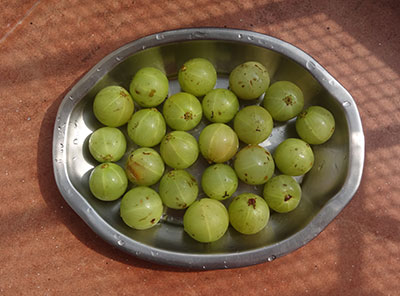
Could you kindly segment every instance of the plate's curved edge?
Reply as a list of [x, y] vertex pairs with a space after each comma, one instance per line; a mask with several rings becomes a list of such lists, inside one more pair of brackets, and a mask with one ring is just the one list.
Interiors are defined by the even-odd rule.
[[[120, 47], [105, 57], [77, 82], [66, 95], [61, 103], [57, 115], [53, 135], [53, 168], [57, 185], [63, 197], [71, 207], [89, 226], [93, 231], [112, 245], [128, 253], [149, 261], [156, 263], [196, 269], [217, 269], [247, 266], [273, 260], [278, 257], [285, 255], [303, 246], [317, 236], [340, 212], [350, 201], [356, 192], [361, 182], [365, 153], [365, 141], [362, 126], [361, 119], [354, 100], [346, 89], [333, 77], [313, 58], [295, 46], [274, 37], [255, 32], [237, 29], [215, 28], [194, 28], [166, 31], [144, 37]], [[216, 40], [238, 42], [254, 45], [275, 51], [288, 57], [307, 69], [326, 90], [332, 94], [343, 106], [348, 124], [350, 137], [349, 146], [349, 171], [342, 190], [331, 199], [311, 221], [308, 225], [300, 231], [275, 245], [236, 254], [218, 254], [212, 255], [182, 254], [150, 247], [141, 244], [117, 232], [100, 217], [83, 197], [74, 188], [68, 177], [63, 150], [66, 144], [66, 135], [68, 128], [70, 111], [103, 76], [111, 69], [131, 55], [143, 49], [170, 43], [192, 40]], [[80, 97], [75, 95], [80, 92]]]

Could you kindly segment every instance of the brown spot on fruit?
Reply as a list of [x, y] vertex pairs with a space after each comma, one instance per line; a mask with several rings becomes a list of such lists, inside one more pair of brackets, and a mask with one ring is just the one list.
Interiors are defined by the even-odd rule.
[[183, 65], [180, 70], [183, 72], [187, 70], [187, 67], [184, 65]]
[[153, 225], [155, 222], [155, 218], [154, 218], [150, 221]]
[[101, 165], [101, 168], [105, 169], [106, 168], [109, 166], [107, 163], [105, 163]]
[[102, 159], [105, 161], [111, 161], [113, 158], [114, 157], [110, 154], [106, 154], [108, 155], [102, 156]]
[[286, 202], [292, 198], [292, 197], [294, 197], [289, 194], [287, 194], [284, 199], [285, 203]]
[[129, 95], [123, 91], [121, 91], [120, 94], [122, 97], [126, 97]]
[[135, 93], [140, 95], [141, 93], [136, 89], [135, 88]]
[[265, 175], [264, 180], [268, 180], [268, 176], [266, 176]]
[[253, 209], [257, 208], [256, 207], [256, 200], [253, 198], [249, 198], [248, 201], [248, 206], [253, 206]]
[[225, 191], [223, 197], [224, 198], [225, 197], [229, 197], [229, 193], [228, 195], [227, 191]]
[[151, 155], [151, 152], [144, 152], [141, 154], [147, 155]]
[[149, 97], [153, 97], [156, 92], [156, 90], [155, 89], [151, 89], [150, 94], [149, 92]]
[[193, 114], [189, 111], [184, 114], [184, 119], [187, 120], [192, 120], [193, 118]]

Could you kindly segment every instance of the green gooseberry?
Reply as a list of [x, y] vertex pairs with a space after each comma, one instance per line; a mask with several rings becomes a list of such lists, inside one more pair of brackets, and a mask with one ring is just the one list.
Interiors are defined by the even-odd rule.
[[89, 186], [90, 190], [95, 197], [101, 200], [106, 201], [113, 201], [121, 197], [125, 192], [127, 188], [128, 184], [128, 180], [126, 175], [123, 169], [119, 165], [112, 163], [104, 163], [95, 167], [95, 169], [91, 173], [89, 179]]
[[174, 131], [167, 134], [163, 139], [160, 146], [160, 153], [165, 163], [171, 167], [177, 169], [184, 169], [189, 167], [197, 160], [199, 152], [198, 144], [195, 138], [190, 134], [186, 132], [182, 131]]
[[213, 199], [219, 200], [223, 200], [227, 199], [232, 196], [235, 192], [238, 186], [238, 179], [234, 170], [229, 165], [225, 164], [215, 164], [206, 168], [203, 173], [201, 181], [202, 188], [205, 194], [209, 197]]
[[197, 126], [200, 122], [202, 117], [202, 109], [200, 101], [194, 96], [188, 93], [180, 92], [169, 97], [165, 102], [163, 106], [163, 114], [165, 119], [168, 126], [175, 130], [185, 131], [190, 130]]
[[184, 215], [183, 222], [185, 232], [194, 239], [203, 243], [207, 243], [215, 241], [221, 238], [227, 231], [229, 224], [229, 217], [228, 212], [224, 205], [219, 201], [208, 198], [203, 198], [203, 199], [196, 201], [189, 206]]
[[136, 144], [143, 147], [152, 147], [159, 144], [164, 136], [166, 132], [166, 124], [164, 119], [161, 113], [155, 108], [150, 108], [148, 109], [142, 109], [135, 113], [132, 117], [128, 123], [127, 127], [127, 131], [129, 136], [132, 140]]
[[127, 145], [126, 140], [124, 135], [118, 128], [110, 127], [102, 127], [93, 132], [89, 139], [88, 147], [91, 154], [97, 161], [102, 162], [115, 162], [121, 159], [125, 153]]
[[228, 210], [230, 223], [234, 229], [241, 233], [246, 235], [255, 234], [259, 232], [266, 227], [269, 220], [270, 214], [269, 208], [267, 204], [263, 198], [255, 194], [249, 193], [244, 193], [239, 195], [234, 198], [229, 206]]
[[200, 151], [205, 159], [211, 162], [220, 163], [225, 162], [232, 158], [236, 153], [239, 146], [239, 141], [237, 136], [235, 132], [228, 125], [221, 123], [214, 123], [205, 127], [201, 132], [199, 138], [199, 145]]
[[140, 230], [148, 229], [155, 226], [161, 218], [163, 210], [163, 205], [160, 197], [158, 193], [154, 190], [148, 187], [142, 186], [138, 186], [128, 191], [123, 197], [121, 201], [120, 208], [120, 215], [123, 221], [130, 227], [135, 229]]
[[164, 73], [158, 69], [151, 67], [144, 67], [139, 70], [134, 76], [130, 84], [130, 92], [132, 96], [136, 103], [143, 107], [155, 107], [161, 104], [165, 100], [168, 95], [169, 85], [168, 79]]
[[273, 127], [273, 121], [271, 116], [268, 111], [261, 107], [256, 105], [251, 105], [253, 106], [248, 106], [240, 110], [236, 115], [234, 121], [234, 129], [238, 136], [241, 141], [248, 144], [258, 144], [262, 142], [267, 139], [270, 135], [272, 131]]
[[96, 118], [103, 124], [110, 127], [118, 127], [126, 124], [131, 117], [134, 112], [134, 104], [132, 99], [130, 95], [123, 87], [117, 86], [108, 86], [99, 91], [95, 97], [93, 105], [93, 111]]
[[137, 185], [148, 186], [152, 185], [158, 182], [162, 176], [164, 172], [165, 168], [164, 163], [161, 157], [154, 149], [150, 148], [139, 148], [131, 153], [128, 158], [126, 166], [126, 172], [129, 180]]
[[184, 170], [171, 170], [161, 178], [159, 186], [159, 194], [164, 204], [168, 207], [174, 209], [184, 209], [191, 205], [196, 199], [198, 195], [198, 186], [196, 181], [194, 177], [190, 174]]
[[241, 180], [247, 184], [254, 185], [260, 185], [266, 183], [272, 176], [274, 172], [275, 166], [272, 156], [268, 150], [258, 145], [248, 145], [240, 150], [237, 154], [234, 163], [234, 168], [236, 173], [240, 180]]
[[314, 155], [312, 150], [309, 144], [300, 139], [294, 138], [288, 138], [279, 144], [274, 153], [275, 163], [277, 167], [283, 174], [291, 176], [297, 176], [305, 174], [311, 169], [314, 163]]
[[226, 123], [232, 120], [239, 109], [239, 102], [235, 94], [229, 90], [225, 89], [213, 89], [205, 95], [202, 101], [202, 104], [204, 115], [209, 121], [213, 122], [222, 123]]

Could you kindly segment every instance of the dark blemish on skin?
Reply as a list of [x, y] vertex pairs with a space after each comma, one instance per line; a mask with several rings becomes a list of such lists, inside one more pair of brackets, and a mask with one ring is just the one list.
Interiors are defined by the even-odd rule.
[[263, 71], [263, 69], [258, 66], [258, 64], [253, 65], [259, 69], [259, 70]]
[[151, 152], [143, 152], [144, 155], [151, 155]]
[[189, 111], [184, 114], [184, 119], [187, 120], [192, 120], [193, 118], [193, 114]]
[[249, 82], [252, 87], [253, 85], [253, 81], [251, 79]]
[[106, 162], [105, 164], [101, 165], [101, 169], [102, 167], [103, 169], [108, 167], [109, 166]]
[[248, 174], [246, 173], [243, 175], [248, 176]]
[[212, 111], [211, 114], [211, 118], [215, 117], [214, 116], [214, 111]]
[[187, 206], [187, 204], [185, 203], [178, 205], [182, 208], [186, 208]]
[[298, 151], [298, 148], [295, 148], [295, 151]]
[[240, 86], [243, 88], [246, 86], [244, 85]]
[[297, 164], [295, 164], [294, 166], [296, 169], [297, 165]]
[[264, 180], [268, 180], [268, 176], [266, 176], [265, 175]]
[[153, 97], [156, 91], [155, 89], [152, 89], [149, 94], [149, 97]]
[[268, 164], [266, 163], [268, 162], [264, 162], [264, 165]]
[[140, 92], [136, 89], [135, 88], [135, 93], [138, 94], [140, 94]]
[[197, 82], [196, 85], [199, 85], [200, 83], [201, 82]]
[[182, 71], [182, 72], [187, 70], [187, 67], [184, 65], [183, 65], [180, 70]]
[[149, 200], [149, 198], [150, 197], [146, 196], [146, 200]]
[[218, 115], [222, 115], [223, 114], [219, 111], [218, 110]]
[[269, 157], [270, 155], [270, 153], [269, 152], [265, 150], [265, 152]]
[[286, 185], [288, 184], [283, 184], [284, 187], [288, 186]]
[[294, 197], [289, 194], [287, 194], [284, 199], [285, 202], [291, 199], [292, 197]]
[[125, 93], [126, 92], [121, 91], [120, 94], [122, 97], [126, 97], [129, 95]]
[[307, 142], [306, 145], [307, 147], [311, 147], [310, 146]]
[[258, 79], [254, 78], [251, 80], [255, 81]]
[[307, 113], [307, 111], [304, 111], [302, 112], [298, 115], [301, 119], [302, 118], [306, 117]]
[[150, 221], [153, 225], [155, 221], [155, 218], [154, 218]]
[[257, 208], [256, 207], [256, 200], [254, 198], [250, 198], [249, 200], [248, 198], [248, 206], [253, 206], [253, 209]]
[[229, 193], [228, 195], [227, 191], [225, 191], [223, 197], [222, 195], [223, 199], [225, 197], [229, 197]]
[[256, 128], [256, 131], [260, 132], [261, 130], [258, 128]]

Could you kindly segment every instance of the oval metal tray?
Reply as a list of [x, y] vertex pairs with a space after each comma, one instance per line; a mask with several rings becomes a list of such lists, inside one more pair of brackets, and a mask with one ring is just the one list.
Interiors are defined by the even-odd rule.
[[[361, 181], [364, 159], [364, 137], [360, 117], [355, 103], [351, 96], [326, 70], [307, 54], [292, 45], [272, 37], [250, 31], [215, 28], [198, 28], [169, 31], [151, 35], [132, 42], [116, 50], [104, 58], [81, 79], [67, 94], [60, 105], [55, 124], [53, 142], [53, 159], [55, 178], [61, 194], [76, 213], [101, 237], [115, 247], [146, 260], [163, 264], [202, 269], [230, 268], [250, 265], [273, 260], [278, 257], [287, 254], [304, 245], [320, 233], [339, 213], [353, 197]], [[179, 67], [187, 60], [194, 57], [205, 57], [215, 65], [219, 76], [217, 87], [228, 87], [228, 73], [237, 65], [248, 60], [257, 60], [267, 67], [273, 82], [279, 80], [288, 80], [297, 84], [304, 92], [306, 105], [319, 105], [328, 108], [336, 117], [336, 130], [332, 138], [325, 144], [313, 147], [316, 160], [313, 169], [298, 181], [302, 183], [303, 194], [300, 206], [293, 212], [286, 214], [272, 213], [268, 226], [258, 234], [249, 236], [240, 235], [231, 227], [221, 240], [208, 244], [198, 243], [185, 234], [181, 224], [182, 212], [166, 210], [161, 222], [150, 230], [140, 231], [131, 229], [124, 224], [119, 215], [119, 200], [114, 202], [102, 202], [93, 197], [88, 187], [89, 173], [96, 164], [88, 151], [87, 144], [88, 138], [93, 131], [101, 126], [94, 117], [92, 107], [94, 97], [101, 88], [110, 85], [120, 85], [128, 89], [130, 80], [138, 69], [145, 66], [157, 67], [165, 72], [170, 80], [170, 94], [178, 92], [179, 88], [176, 78]], [[272, 152], [285, 137], [296, 137], [293, 120], [283, 124], [276, 124], [270, 137], [261, 144]], [[202, 169], [206, 165], [201, 156], [198, 161], [189, 171], [199, 179]], [[246, 191], [261, 193], [262, 187], [252, 187], [241, 184], [238, 193]], [[192, 132], [196, 137], [204, 125], [204, 121]], [[136, 147], [130, 141], [128, 152]], [[124, 166], [125, 157], [118, 163]]]

